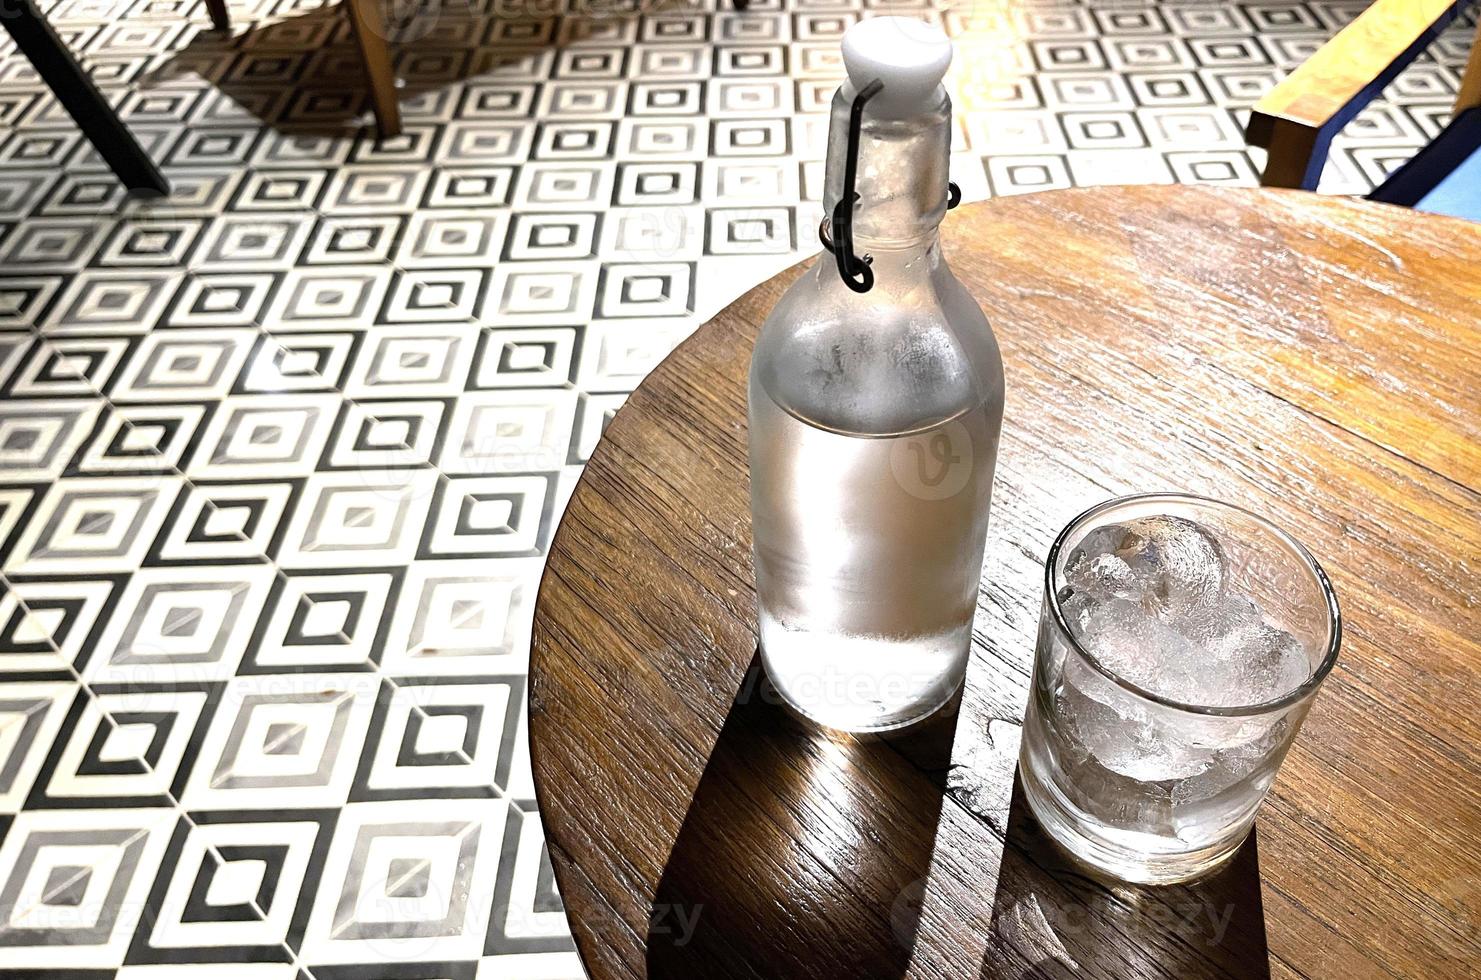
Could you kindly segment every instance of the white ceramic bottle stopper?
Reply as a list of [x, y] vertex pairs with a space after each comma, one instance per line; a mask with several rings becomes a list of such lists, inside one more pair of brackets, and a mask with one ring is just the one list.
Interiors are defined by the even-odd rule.
[[842, 56], [853, 95], [877, 78], [883, 83], [883, 91], [869, 102], [871, 113], [890, 118], [906, 117], [924, 110], [932, 103], [952, 59], [953, 51], [950, 41], [938, 27], [916, 18], [896, 16], [884, 16], [859, 21], [847, 30], [842, 41]]

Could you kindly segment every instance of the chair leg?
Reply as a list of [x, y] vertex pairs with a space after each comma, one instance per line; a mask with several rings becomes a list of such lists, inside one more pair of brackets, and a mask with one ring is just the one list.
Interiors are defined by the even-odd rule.
[[1330, 135], [1285, 119], [1274, 119], [1269, 138], [1267, 163], [1261, 178], [1261, 186], [1316, 190], [1327, 157]]
[[110, 104], [63, 43], [45, 17], [31, 0], [12, 0], [0, 19], [19, 49], [29, 60], [39, 75], [122, 183], [132, 191], [161, 195], [169, 194], [169, 184], [151, 159], [120, 119]]
[[380, 137], [387, 138], [399, 135], [402, 130], [394, 74], [386, 38], [387, 32], [377, 0], [344, 0], [366, 69], [371, 92], [372, 105]]
[[230, 31], [230, 19], [225, 0], [205, 0], [207, 10], [214, 28], [221, 31]]

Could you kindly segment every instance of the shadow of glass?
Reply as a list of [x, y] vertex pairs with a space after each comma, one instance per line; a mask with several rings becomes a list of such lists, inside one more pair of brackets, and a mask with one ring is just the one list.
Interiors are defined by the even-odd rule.
[[[1229, 863], [1207, 878], [1187, 884], [1151, 887], [1104, 881], [1059, 849], [1041, 829], [1025, 800], [1019, 779], [1015, 777], [1004, 849], [993, 903], [992, 930], [995, 945], [1007, 946], [1031, 965], [1007, 976], [1015, 978], [1106, 977], [1225, 978], [1229, 980], [1268, 980], [1270, 972], [1262, 903], [1257, 840], [1254, 831]], [[1002, 957], [991, 955], [983, 963], [981, 980], [1004, 980]]]
[[854, 737], [818, 729], [787, 710], [765, 680], [758, 659], [753, 662], [710, 755], [655, 892], [647, 939], [647, 974], [653, 978], [899, 978], [906, 973], [914, 947], [920, 909], [919, 892], [931, 864], [956, 719], [956, 701], [914, 729], [884, 737]]

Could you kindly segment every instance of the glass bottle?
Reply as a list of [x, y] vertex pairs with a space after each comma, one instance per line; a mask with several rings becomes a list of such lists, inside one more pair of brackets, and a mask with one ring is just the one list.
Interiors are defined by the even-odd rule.
[[[983, 556], [1005, 385], [997, 342], [982, 312], [942, 257], [937, 228], [947, 209], [951, 105], [941, 81], [951, 57], [951, 45], [938, 29], [914, 19], [882, 16], [853, 26], [843, 40], [848, 79], [833, 99], [824, 204], [830, 216], [844, 193], [850, 113], [859, 92], [884, 82], [864, 105], [859, 133], [852, 252], [868, 257], [873, 286], [863, 293], [845, 283], [834, 255], [825, 251], [780, 300], [759, 332], [749, 376], [749, 460], [761, 656], [774, 686], [793, 707], [819, 724], [848, 731], [878, 731], [910, 725], [948, 702], [964, 678]], [[833, 248], [847, 248], [835, 221]]]

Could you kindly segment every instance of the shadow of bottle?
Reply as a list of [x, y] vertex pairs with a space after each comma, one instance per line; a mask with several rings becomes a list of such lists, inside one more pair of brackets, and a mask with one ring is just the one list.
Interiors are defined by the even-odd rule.
[[906, 974], [918, 927], [919, 905], [911, 896], [931, 864], [956, 719], [955, 702], [912, 730], [886, 737], [856, 737], [819, 729], [785, 708], [765, 679], [757, 658], [728, 714], [697, 787], [656, 890], [647, 938], [647, 969], [651, 978], [741, 977], [774, 980], [839, 977], [892, 979]]
[[[1020, 780], [1015, 776], [1005, 843], [993, 905], [992, 930], [995, 948], [1010, 947], [1015, 959], [1032, 965], [1006, 974], [1011, 978], [1108, 977], [1223, 978], [1227, 980], [1268, 980], [1270, 972], [1262, 903], [1257, 839], [1254, 831], [1232, 859], [1210, 876], [1191, 883], [1151, 887], [1104, 880], [1060, 850], [1044, 833], [1025, 801]], [[1003, 958], [990, 953], [982, 965], [981, 980], [1004, 980]]]

